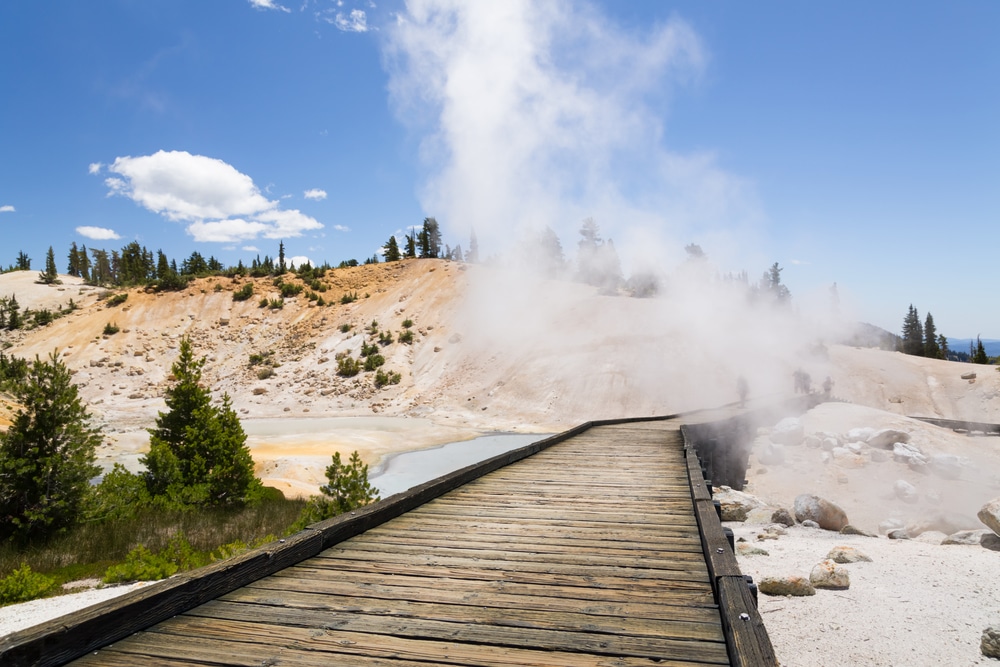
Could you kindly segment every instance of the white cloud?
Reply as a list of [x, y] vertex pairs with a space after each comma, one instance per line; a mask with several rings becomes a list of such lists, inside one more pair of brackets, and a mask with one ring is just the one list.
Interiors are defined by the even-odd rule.
[[276, 203], [265, 198], [253, 183], [252, 179], [221, 160], [179, 151], [161, 151], [152, 155], [136, 157], [117, 157], [108, 170], [125, 178], [110, 178], [105, 181], [112, 193], [129, 197], [141, 205], [174, 221], [190, 221], [251, 215], [275, 207]]
[[271, 210], [260, 213], [256, 216], [257, 220], [270, 223], [267, 229], [262, 235], [266, 238], [277, 239], [301, 236], [304, 231], [321, 229], [323, 225], [314, 219], [293, 208], [292, 210]]
[[314, 266], [316, 265], [306, 256], [294, 256], [289, 259], [288, 262], [291, 267], [294, 268], [307, 264]]
[[269, 228], [266, 224], [239, 219], [227, 219], [227, 220], [208, 222], [196, 222], [189, 225], [186, 230], [196, 241], [229, 243], [249, 239], [253, 239], [264, 232]]
[[92, 226], [79, 226], [74, 229], [77, 233], [84, 237], [96, 240], [112, 240], [121, 239], [120, 235], [111, 229]]
[[89, 164], [88, 169], [88, 173], [92, 175], [98, 174], [104, 166], [101, 162], [95, 162]]
[[328, 18], [326, 20], [334, 25], [342, 31], [349, 32], [363, 33], [368, 31], [367, 18], [365, 11], [358, 9], [353, 9], [347, 15], [338, 11], [332, 20]]
[[241, 247], [241, 250], [247, 252], [258, 252], [261, 250], [257, 247], [252, 245], [246, 245]]
[[322, 200], [327, 198], [327, 192], [321, 189], [315, 188], [304, 191], [304, 197], [307, 199], [318, 200]]
[[291, 10], [281, 5], [277, 4], [271, 0], [248, 0], [251, 6], [252, 6], [256, 9], [271, 10], [279, 10], [287, 13]]
[[11, 205], [2, 205], [4, 206], [0, 206], [0, 213], [13, 212], [15, 212], [15, 207]]
[[230, 243], [258, 238], [286, 238], [300, 236], [304, 231], [321, 229], [323, 224], [297, 210], [281, 210], [278, 202], [265, 197], [250, 178], [222, 160], [180, 151], [161, 151], [151, 155], [135, 157], [118, 157], [107, 169], [117, 175], [104, 179], [110, 194], [127, 197], [147, 209], [173, 221], [189, 223], [185, 230], [197, 241]]
[[345, 232], [349, 232], [350, 228], [349, 227], [337, 224], [338, 225], [333, 225], [333, 229], [337, 231]]

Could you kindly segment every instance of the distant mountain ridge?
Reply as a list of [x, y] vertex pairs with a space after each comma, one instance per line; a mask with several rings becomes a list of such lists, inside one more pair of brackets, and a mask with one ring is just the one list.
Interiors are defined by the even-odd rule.
[[[970, 346], [976, 343], [976, 339], [961, 339], [948, 337], [948, 345], [949, 349], [955, 352], [969, 352]], [[993, 357], [1000, 355], [1000, 340], [996, 339], [982, 339], [983, 346], [987, 355]]]

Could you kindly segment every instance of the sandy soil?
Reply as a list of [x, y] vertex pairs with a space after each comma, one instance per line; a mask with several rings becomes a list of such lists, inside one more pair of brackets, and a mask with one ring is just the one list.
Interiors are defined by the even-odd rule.
[[[314, 493], [332, 453], [357, 451], [374, 467], [388, 454], [463, 440], [488, 431], [555, 432], [594, 418], [665, 414], [735, 401], [735, 377], [747, 375], [753, 399], [766, 400], [788, 394], [797, 367], [835, 382], [834, 395], [852, 403], [823, 405], [803, 418], [807, 430], [843, 433], [858, 426], [903, 426], [923, 449], [965, 457], [965, 484], [957, 486], [886, 462], [856, 467], [821, 463], [819, 450], [790, 447], [785, 465], [762, 466], [752, 457], [748, 491], [787, 508], [798, 493], [816, 493], [842, 505], [854, 523], [870, 531], [892, 515], [908, 521], [943, 508], [972, 516], [985, 499], [998, 496], [1000, 439], [963, 437], [906, 419], [912, 414], [1000, 423], [1000, 374], [994, 369], [832, 344], [802, 345], [779, 336], [774, 326], [712, 320], [697, 302], [681, 322], [657, 300], [602, 296], [578, 284], [550, 282], [540, 286], [503, 283], [502, 291], [488, 289], [495, 272], [487, 267], [424, 260], [333, 271], [322, 308], [303, 296], [287, 299], [283, 310], [259, 309], [259, 296], [278, 296], [271, 280], [254, 280], [255, 297], [234, 303], [230, 293], [246, 282], [204, 278], [180, 293], [154, 294], [132, 289], [124, 305], [108, 309], [98, 291], [66, 276], [61, 286], [35, 285], [35, 272], [0, 274], [0, 295], [15, 294], [23, 307], [55, 309], [73, 299], [80, 309], [42, 329], [0, 333], [8, 354], [31, 357], [58, 349], [107, 438], [98, 455], [103, 466], [121, 462], [134, 469], [149, 443], [145, 431], [155, 420], [181, 336], [190, 336], [197, 354], [207, 356], [204, 378], [217, 397], [226, 391], [242, 419], [260, 476], [288, 493]], [[981, 548], [839, 536], [797, 527], [778, 539], [760, 544], [772, 554], [740, 559], [747, 573], [806, 572], [837, 542], [857, 543], [875, 562], [851, 565], [852, 588], [799, 599], [762, 599], [761, 608], [782, 662], [787, 665], [902, 664], [912, 665], [977, 664], [979, 634], [988, 621], [1000, 622], [999, 555]], [[336, 376], [336, 354], [357, 354], [371, 322], [398, 336], [405, 318], [414, 321], [415, 343], [385, 347], [386, 367], [401, 374], [401, 384], [376, 390], [366, 374], [349, 379]], [[895, 479], [907, 480], [921, 489], [921, 502], [911, 507], [889, 497]], [[262, 381], [248, 361], [251, 353], [271, 353], [275, 375]], [[82, 603], [70, 596], [31, 604], [57, 615]], [[0, 609], [0, 635], [12, 631], [23, 614], [18, 606]], [[740, 524], [736, 532], [753, 542], [761, 527]], [[13, 409], [0, 395], [0, 428]], [[115, 336], [100, 335], [108, 321], [122, 328]], [[340, 296], [354, 292], [359, 300], [341, 306]], [[977, 372], [975, 381], [960, 379], [967, 372]]]

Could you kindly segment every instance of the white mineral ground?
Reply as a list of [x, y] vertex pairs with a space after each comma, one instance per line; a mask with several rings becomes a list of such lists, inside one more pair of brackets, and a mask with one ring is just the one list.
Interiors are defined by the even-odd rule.
[[[57, 346], [108, 439], [98, 456], [105, 468], [118, 461], [134, 469], [148, 442], [144, 431], [163, 407], [162, 392], [180, 336], [191, 336], [197, 353], [209, 356], [205, 377], [216, 396], [228, 391], [248, 433], [259, 476], [289, 494], [315, 493], [332, 451], [357, 451], [374, 467], [390, 453], [425, 448], [494, 431], [552, 433], [596, 417], [659, 415], [734, 401], [734, 368], [690, 368], [692, 342], [671, 329], [672, 345], [662, 345], [628, 322], [644, 321], [663, 330], [651, 299], [579, 298], [583, 288], [566, 286], [554, 295], [534, 295], [569, 334], [546, 339], [533, 330], [531, 318], [515, 310], [487, 320], [493, 334], [530, 339], [530, 346], [498, 355], [474, 346], [469, 321], [463, 321], [455, 303], [469, 276], [463, 266], [424, 260], [335, 272], [330, 301], [350, 289], [371, 295], [352, 304], [321, 309], [294, 298], [278, 314], [258, 309], [255, 302], [233, 303], [229, 280], [218, 293], [209, 279], [179, 294], [155, 295], [132, 291], [124, 307], [113, 310], [95, 303], [96, 294], [69, 278], [58, 288], [33, 285], [34, 274], [0, 274], [0, 296], [15, 293], [22, 306], [54, 308], [72, 298], [84, 307], [35, 333], [19, 333], [8, 353], [45, 356]], [[760, 609], [782, 665], [790, 666], [995, 664], [978, 653], [982, 628], [1000, 621], [1000, 554], [977, 546], [941, 546], [928, 537], [906, 541], [843, 535], [796, 526], [776, 540], [756, 541], [762, 525], [731, 524], [737, 534], [771, 554], [739, 558], [742, 569], [755, 577], [807, 573], [835, 545], [853, 545], [871, 557], [873, 562], [850, 564], [851, 588], [798, 598], [760, 596]], [[841, 505], [854, 525], [874, 532], [880, 522], [894, 515], [906, 519], [945, 509], [973, 517], [986, 500], [1000, 495], [1000, 438], [962, 436], [906, 418], [907, 414], [1000, 423], [1000, 374], [992, 368], [924, 359], [876, 350], [830, 345], [826, 356], [805, 365], [814, 378], [833, 377], [836, 395], [852, 403], [825, 404], [802, 417], [806, 431], [846, 432], [854, 427], [901, 427], [926, 454], [951, 453], [967, 459], [960, 481], [921, 475], [891, 461], [854, 468], [820, 461], [821, 450], [789, 446], [785, 464], [762, 466], [752, 455], [746, 490], [771, 504], [790, 508], [796, 495], [811, 492]], [[334, 354], [360, 346], [356, 333], [374, 319], [395, 332], [404, 318], [414, 319], [417, 343], [388, 347], [387, 367], [403, 372], [401, 384], [376, 393], [333, 374]], [[117, 586], [0, 608], [0, 637], [128, 590]], [[270, 349], [281, 363], [275, 377], [260, 382], [246, 363], [249, 353]], [[917, 486], [921, 500], [912, 506], [893, 499], [892, 484], [901, 478]], [[790, 391], [793, 367], [767, 357], [785, 386]], [[112, 319], [123, 331], [103, 339], [98, 332]], [[640, 352], [653, 341], [658, 346], [655, 360]], [[12, 409], [0, 398], [0, 426]], [[588, 372], [566, 375], [563, 367], [577, 364]], [[354, 325], [347, 335], [338, 331], [342, 322]], [[974, 383], [959, 376], [978, 371]], [[751, 392], [765, 393], [751, 378]], [[503, 329], [506, 318], [519, 328]]]

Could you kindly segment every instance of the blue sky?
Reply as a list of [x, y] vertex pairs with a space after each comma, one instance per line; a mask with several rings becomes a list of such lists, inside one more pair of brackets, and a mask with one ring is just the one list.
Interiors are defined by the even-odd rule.
[[51, 244], [63, 270], [70, 242], [116, 250], [132, 240], [181, 260], [194, 249], [230, 264], [275, 252], [281, 238], [289, 254], [319, 262], [371, 256], [391, 236], [433, 214], [442, 223], [446, 243], [466, 246], [474, 228], [484, 255], [500, 253], [535, 228], [551, 226], [570, 255], [583, 217], [593, 216], [631, 269], [655, 266], [667, 272], [684, 259], [683, 245], [698, 242], [722, 272], [747, 270], [753, 278], [777, 261], [795, 300], [821, 299], [832, 282], [859, 318], [898, 332], [909, 303], [934, 314], [939, 330], [952, 337], [1000, 337], [1000, 310], [994, 307], [1000, 223], [1000, 4], [993, 2], [714, 3], [649, 1], [464, 3], [451, 1], [105, 0], [97, 2], [13, 0], [0, 4], [0, 264], [10, 265], [22, 249], [39, 269]]

